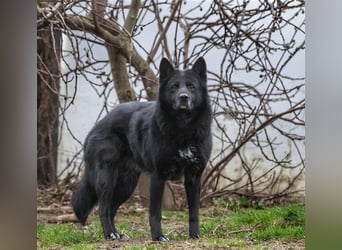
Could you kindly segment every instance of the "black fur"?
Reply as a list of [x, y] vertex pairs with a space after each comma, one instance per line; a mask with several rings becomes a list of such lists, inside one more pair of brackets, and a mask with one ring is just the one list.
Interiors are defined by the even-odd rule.
[[99, 201], [99, 214], [105, 238], [114, 239], [127, 237], [118, 233], [115, 227], [114, 217], [120, 205], [130, 197], [136, 186], [141, 172], [145, 171], [151, 174], [150, 200], [149, 217], [152, 239], [160, 241], [168, 241], [167, 237], [162, 234], [161, 221], [161, 205], [164, 183], [167, 179], [177, 179], [183, 176], [189, 208], [189, 234], [191, 238], [199, 238], [199, 220], [198, 216], [201, 176], [210, 156], [212, 144], [210, 125], [211, 125], [211, 110], [206, 81], [206, 64], [203, 58], [199, 58], [191, 69], [183, 71], [175, 69], [167, 59], [162, 59], [160, 66], [160, 85], [158, 98], [156, 102], [132, 102], [119, 105], [95, 125], [86, 138], [84, 145], [85, 175], [77, 191], [73, 194], [72, 201], [73, 209], [79, 220], [83, 225], [94, 205]]

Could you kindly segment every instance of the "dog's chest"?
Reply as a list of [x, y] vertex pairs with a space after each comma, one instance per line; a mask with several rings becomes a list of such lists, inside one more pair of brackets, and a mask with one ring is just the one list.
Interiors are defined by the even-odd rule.
[[189, 146], [190, 147], [181, 148], [176, 150], [171, 153], [163, 159], [167, 159], [159, 167], [159, 173], [163, 178], [173, 180], [178, 179], [183, 176], [185, 172], [190, 173], [197, 173], [201, 171], [201, 167], [199, 155], [198, 151], [195, 147]]
[[197, 152], [195, 148], [190, 146], [182, 149], [178, 149], [176, 154], [175, 155], [175, 159], [178, 161], [183, 161], [191, 163], [198, 161], [196, 153]]

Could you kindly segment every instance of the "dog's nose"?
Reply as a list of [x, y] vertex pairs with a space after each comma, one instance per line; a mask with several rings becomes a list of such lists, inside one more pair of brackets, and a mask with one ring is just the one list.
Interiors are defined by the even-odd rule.
[[181, 101], [187, 101], [189, 96], [188, 95], [187, 93], [181, 93], [179, 96]]

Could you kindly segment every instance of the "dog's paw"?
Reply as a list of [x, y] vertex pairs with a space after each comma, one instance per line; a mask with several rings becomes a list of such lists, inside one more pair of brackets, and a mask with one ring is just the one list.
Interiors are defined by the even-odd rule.
[[164, 242], [168, 242], [171, 240], [167, 239], [169, 238], [163, 235], [160, 236], [153, 240], [156, 240], [154, 241]]
[[193, 239], [199, 239], [199, 234], [190, 234], [190, 238]]
[[116, 232], [113, 232], [109, 234], [106, 238], [108, 240], [118, 240], [116, 239], [128, 240], [129, 238], [128, 236], [124, 234], [120, 234]]
[[120, 234], [116, 232], [113, 232], [108, 235], [106, 237], [107, 240], [112, 240], [121, 239]]
[[120, 234], [120, 239], [123, 240], [129, 240], [130, 238], [125, 234]]

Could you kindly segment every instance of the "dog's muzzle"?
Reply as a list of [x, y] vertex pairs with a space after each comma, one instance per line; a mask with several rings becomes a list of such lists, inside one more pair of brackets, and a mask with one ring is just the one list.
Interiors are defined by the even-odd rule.
[[189, 95], [186, 93], [181, 93], [179, 96], [179, 103], [178, 107], [181, 109], [185, 109], [184, 110], [192, 108], [191, 107], [191, 103]]

